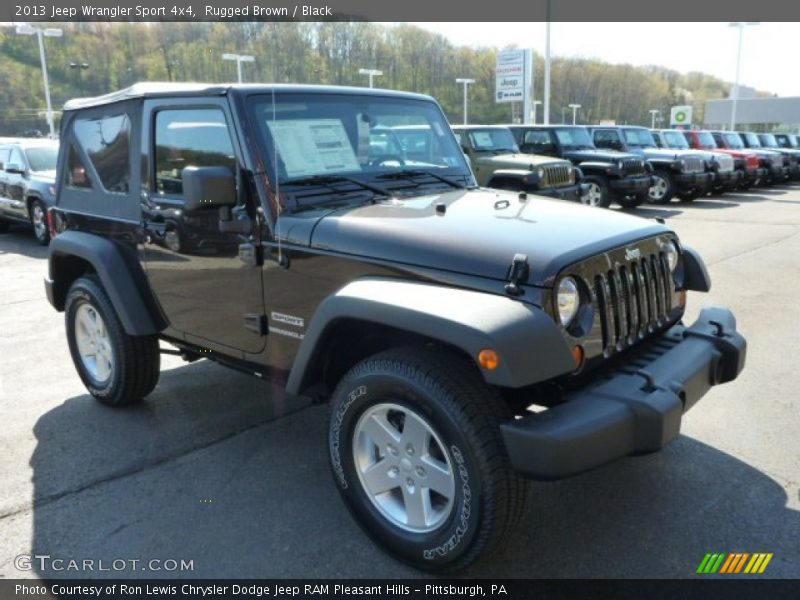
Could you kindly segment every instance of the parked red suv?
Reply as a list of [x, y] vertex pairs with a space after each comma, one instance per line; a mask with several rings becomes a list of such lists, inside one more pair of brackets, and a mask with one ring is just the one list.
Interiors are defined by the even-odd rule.
[[734, 167], [743, 173], [738, 185], [742, 189], [747, 189], [761, 182], [766, 174], [766, 169], [760, 167], [758, 155], [749, 151], [737, 149], [730, 147], [720, 147], [716, 142], [711, 132], [703, 130], [684, 130], [684, 135], [691, 148], [699, 150], [708, 150], [730, 154], [734, 159]]

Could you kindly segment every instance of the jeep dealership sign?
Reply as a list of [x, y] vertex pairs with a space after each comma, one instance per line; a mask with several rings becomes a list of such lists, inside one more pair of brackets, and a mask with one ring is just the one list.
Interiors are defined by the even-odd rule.
[[525, 52], [522, 50], [507, 51], [499, 52], [497, 56], [496, 71], [496, 102], [500, 103], [515, 102], [521, 102], [524, 100], [526, 79], [525, 74]]

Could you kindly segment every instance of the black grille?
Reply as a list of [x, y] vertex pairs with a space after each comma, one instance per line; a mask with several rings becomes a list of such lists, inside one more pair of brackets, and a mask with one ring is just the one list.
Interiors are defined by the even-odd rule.
[[622, 164], [622, 171], [624, 176], [639, 176], [644, 175], [647, 173], [644, 160], [633, 158], [628, 159], [623, 159]]
[[573, 183], [572, 178], [572, 167], [568, 165], [552, 165], [544, 167], [544, 176], [542, 180], [541, 187], [556, 187], [570, 185]]
[[604, 354], [611, 355], [634, 343], [667, 322], [672, 306], [672, 283], [665, 257], [662, 253], [653, 253], [636, 260], [629, 261], [615, 269], [595, 275], [594, 280], [594, 288], [602, 329], [603, 346]]

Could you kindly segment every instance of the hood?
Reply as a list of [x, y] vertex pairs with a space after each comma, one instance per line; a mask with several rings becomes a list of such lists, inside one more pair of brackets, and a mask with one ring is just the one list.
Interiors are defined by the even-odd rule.
[[635, 154], [613, 150], [599, 149], [583, 149], [579, 150], [574, 150], [564, 151], [564, 156], [573, 160], [586, 161], [615, 161], [623, 159], [638, 158]]
[[[555, 277], [564, 266], [630, 242], [665, 233], [670, 230], [656, 221], [573, 203], [529, 195], [526, 201], [520, 201], [517, 194], [490, 190], [460, 190], [445, 193], [313, 213], [283, 214], [279, 223], [278, 234], [289, 242], [323, 250], [436, 270], [455, 272], [505, 281], [515, 254], [527, 254], [530, 272], [527, 284], [551, 287]], [[437, 214], [436, 204], [445, 204], [445, 214]]]
[[568, 162], [561, 159], [545, 156], [532, 154], [510, 153], [493, 155], [489, 154], [479, 155], [472, 159], [477, 164], [492, 166], [496, 168], [501, 168], [531, 170], [535, 167], [543, 166], [549, 164], [560, 164]]
[[32, 171], [30, 176], [34, 179], [47, 183], [55, 183], [56, 175], [56, 170], [48, 170], [46, 171]]
[[642, 149], [631, 149], [632, 152], [640, 153], [640, 154], [649, 159], [674, 160], [687, 157], [700, 155], [700, 151], [679, 149], [657, 148], [646, 148]]

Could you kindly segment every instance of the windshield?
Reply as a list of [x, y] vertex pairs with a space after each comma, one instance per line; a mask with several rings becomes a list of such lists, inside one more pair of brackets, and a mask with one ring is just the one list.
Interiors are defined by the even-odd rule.
[[48, 171], [52, 171], [56, 169], [56, 164], [58, 152], [58, 148], [49, 146], [29, 148], [25, 152], [31, 170], [35, 172]]
[[485, 129], [470, 129], [466, 132], [473, 148], [479, 152], [510, 152], [514, 153], [519, 152], [517, 145], [510, 130], [502, 128], [487, 128]]
[[705, 131], [703, 132], [697, 132], [697, 138], [699, 147], [705, 149], [712, 149], [717, 147], [715, 140], [710, 132]]
[[768, 147], [778, 147], [779, 145], [774, 135], [770, 134], [760, 134], [759, 138], [763, 146]]
[[742, 133], [741, 136], [746, 140], [748, 147], [755, 148], [760, 148], [761, 145], [756, 134], [752, 133]]
[[670, 148], [683, 149], [689, 149], [689, 145], [682, 132], [674, 131], [665, 131], [661, 133], [666, 142], [666, 146]]
[[[368, 183], [383, 175], [408, 169], [427, 169], [465, 183], [471, 176], [463, 155], [439, 107], [433, 102], [418, 99], [354, 94], [277, 93], [273, 95], [254, 96], [249, 104], [257, 126], [260, 143], [264, 149], [266, 168], [272, 180], [282, 185], [307, 185], [317, 179], [321, 185], [338, 177]], [[412, 144], [403, 139], [409, 132], [416, 137]]]
[[647, 129], [624, 129], [623, 132], [627, 145], [636, 148], [644, 148], [655, 147], [656, 145], [652, 135]]
[[566, 149], [593, 149], [594, 145], [587, 130], [583, 128], [558, 128], [554, 131], [560, 144]]
[[725, 133], [723, 135], [726, 143], [730, 148], [739, 149], [744, 149], [744, 145], [739, 135], [735, 133]]

